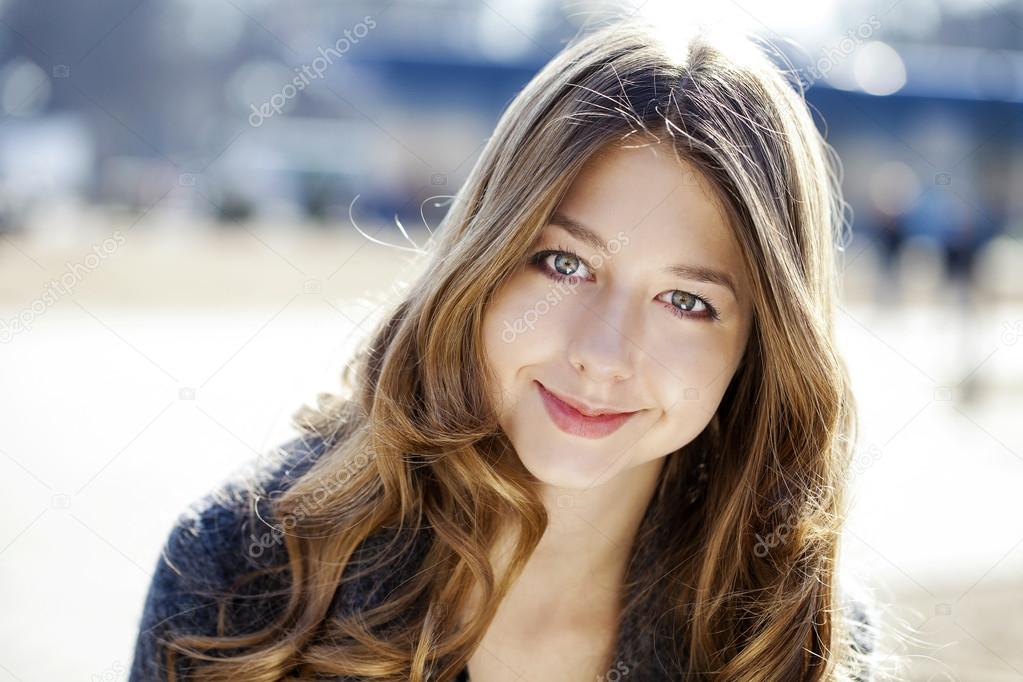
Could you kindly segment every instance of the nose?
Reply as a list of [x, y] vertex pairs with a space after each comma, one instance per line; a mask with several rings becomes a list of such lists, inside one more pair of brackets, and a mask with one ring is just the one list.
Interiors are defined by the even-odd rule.
[[600, 306], [592, 299], [576, 319], [570, 336], [567, 350], [568, 360], [577, 371], [595, 382], [622, 381], [631, 377], [634, 371], [634, 345], [626, 335], [624, 326], [626, 315], [609, 313], [609, 308]]

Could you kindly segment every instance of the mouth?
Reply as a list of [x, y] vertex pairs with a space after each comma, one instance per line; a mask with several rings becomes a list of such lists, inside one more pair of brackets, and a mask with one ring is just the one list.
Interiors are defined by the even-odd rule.
[[587, 414], [581, 411], [574, 405], [550, 391], [538, 381], [533, 380], [542, 398], [546, 410], [553, 423], [561, 430], [567, 433], [587, 438], [602, 438], [614, 432], [639, 411], [625, 412], [611, 412], [599, 410], [596, 414]]

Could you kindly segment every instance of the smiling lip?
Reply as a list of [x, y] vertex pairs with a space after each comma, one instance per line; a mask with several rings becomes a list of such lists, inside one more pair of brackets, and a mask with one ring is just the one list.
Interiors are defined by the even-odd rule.
[[637, 412], [616, 412], [603, 414], [596, 416], [587, 416], [571, 405], [551, 392], [538, 381], [536, 381], [537, 388], [543, 400], [546, 411], [557, 427], [567, 433], [587, 438], [602, 438], [612, 433], [622, 426], [625, 422]]

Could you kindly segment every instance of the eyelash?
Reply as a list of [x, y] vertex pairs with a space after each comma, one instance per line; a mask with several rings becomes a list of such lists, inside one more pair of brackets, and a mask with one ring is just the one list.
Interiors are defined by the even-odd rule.
[[[586, 267], [592, 270], [588, 264], [570, 248], [558, 245], [555, 249], [545, 249], [537, 252], [529, 258], [529, 263], [537, 268], [546, 276], [558, 282], [566, 281], [575, 275], [564, 275], [547, 267], [544, 262], [549, 255], [567, 255], [577, 259]], [[683, 310], [671, 303], [660, 302], [668, 308], [669, 312], [682, 319], [720, 319], [715, 306], [707, 297], [691, 292], [679, 290], [672, 291], [681, 291], [694, 297], [704, 304], [707, 310], [703, 313], [695, 313]]]

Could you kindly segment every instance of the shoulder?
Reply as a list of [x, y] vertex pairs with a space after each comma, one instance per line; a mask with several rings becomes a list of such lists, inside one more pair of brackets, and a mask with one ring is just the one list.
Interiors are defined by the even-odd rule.
[[843, 590], [841, 608], [846, 620], [851, 640], [850, 644], [861, 657], [861, 663], [857, 672], [856, 682], [872, 682], [877, 677], [876, 656], [880, 633], [880, 618], [875, 604], [870, 596], [860, 587], [848, 587]]
[[160, 639], [174, 633], [217, 635], [218, 598], [229, 592], [236, 577], [272, 563], [283, 551], [277, 538], [270, 532], [270, 523], [262, 523], [270, 498], [289, 487], [326, 451], [329, 443], [318, 437], [303, 435], [278, 446], [268, 457], [262, 457], [238, 470], [208, 493], [188, 506], [176, 519], [164, 543], [149, 585], [139, 624], [129, 682], [166, 679]]

